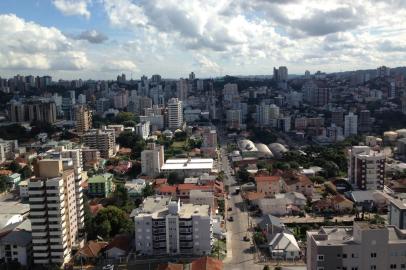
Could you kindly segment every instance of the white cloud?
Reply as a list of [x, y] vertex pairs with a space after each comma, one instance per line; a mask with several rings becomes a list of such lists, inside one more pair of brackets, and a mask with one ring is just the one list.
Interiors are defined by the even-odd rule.
[[64, 70], [78, 70], [86, 68], [88, 64], [86, 53], [80, 50], [74, 42], [61, 33], [58, 29], [54, 28], [43, 27], [32, 22], [28, 22], [12, 14], [0, 15], [0, 68], [5, 69], [19, 69], [23, 70], [28, 69], [45, 70], [49, 69]]
[[211, 60], [205, 56], [200, 54], [196, 54], [195, 57], [195, 59], [199, 68], [200, 73], [206, 74], [217, 75], [221, 72], [221, 69], [219, 65]]
[[54, 6], [65, 15], [68, 16], [76, 15], [78, 16], [82, 16], [88, 19], [90, 18], [91, 14], [88, 8], [89, 3], [90, 4], [91, 0], [53, 0], [53, 2]]
[[137, 70], [137, 66], [133, 61], [127, 60], [112, 60], [110, 61], [106, 61], [105, 65], [102, 67], [102, 71], [109, 72], [133, 72]]

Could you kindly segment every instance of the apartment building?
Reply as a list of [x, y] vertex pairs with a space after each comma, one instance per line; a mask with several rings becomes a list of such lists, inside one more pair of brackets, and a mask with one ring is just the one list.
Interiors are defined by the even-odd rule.
[[62, 159], [57, 160], [41, 160], [36, 163], [36, 173], [37, 177], [29, 180], [28, 187], [30, 210], [30, 218], [32, 226], [32, 234], [33, 258], [34, 264], [54, 264], [63, 265], [71, 259], [71, 255], [72, 249], [78, 248], [81, 243], [79, 228], [76, 193], [75, 186], [75, 178], [73, 169], [69, 170], [63, 170]]
[[141, 137], [145, 140], [147, 139], [150, 133], [150, 122], [148, 121], [138, 123], [135, 127], [135, 133]]
[[401, 200], [395, 199], [391, 199], [390, 201], [388, 215], [388, 223], [397, 227], [400, 229], [405, 230], [406, 228], [406, 202]]
[[7, 159], [14, 159], [13, 154], [18, 148], [18, 141], [16, 140], [6, 140], [0, 139], [0, 162], [4, 162]]
[[107, 129], [103, 130], [95, 129], [91, 129], [82, 135], [82, 142], [87, 146], [93, 149], [96, 149], [100, 151], [100, 157], [107, 159], [111, 157], [115, 154], [116, 150], [115, 141], [115, 134], [114, 130]]
[[146, 150], [141, 151], [141, 160], [142, 174], [148, 175], [153, 177], [158, 175], [161, 171], [161, 167], [163, 166], [164, 162], [164, 147], [160, 145], [156, 145], [155, 143], [149, 143]]
[[80, 105], [75, 108], [76, 129], [78, 133], [82, 134], [91, 129], [92, 125], [92, 113], [90, 109], [83, 105]]
[[109, 173], [104, 173], [106, 174], [96, 175], [88, 179], [88, 192], [89, 196], [96, 197], [102, 197], [106, 198], [107, 197], [114, 191], [115, 187], [114, 183], [113, 182], [113, 175]]
[[87, 170], [92, 169], [97, 169], [98, 166], [100, 161], [100, 151], [96, 149], [84, 148], [82, 148], [82, 163], [83, 169], [87, 171]]
[[357, 222], [351, 227], [323, 227], [317, 231], [307, 231], [307, 269], [318, 270], [329, 270], [333, 269], [348, 270], [368, 270], [372, 269], [376, 270], [385, 269], [406, 269], [406, 232], [398, 229], [397, 227], [389, 225], [376, 225], [363, 222]]
[[52, 124], [56, 122], [57, 115], [55, 102], [47, 99], [30, 99], [23, 102], [11, 102], [8, 107], [8, 112], [9, 118], [11, 122], [30, 122], [37, 121], [44, 122]]
[[183, 110], [182, 101], [177, 98], [171, 98], [168, 102], [167, 106], [168, 108], [168, 128], [171, 130], [175, 130], [182, 127], [183, 121]]
[[373, 151], [370, 147], [366, 146], [353, 146], [349, 152], [348, 158], [349, 160], [348, 172], [349, 182], [360, 189], [365, 190], [379, 189], [383, 189], [384, 185], [385, 166], [385, 162], [386, 158], [384, 153], [379, 151]]
[[205, 256], [211, 252], [212, 242], [212, 232], [211, 211], [209, 205], [180, 204], [180, 201], [171, 201], [170, 197], [161, 197], [157, 196], [146, 198], [140, 208], [133, 210], [132, 215], [135, 222], [135, 244], [136, 250], [142, 254], [151, 255], [185, 255], [189, 254]]

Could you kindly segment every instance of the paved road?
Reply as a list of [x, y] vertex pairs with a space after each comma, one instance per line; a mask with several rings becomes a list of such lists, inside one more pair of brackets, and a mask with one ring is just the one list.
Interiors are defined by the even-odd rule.
[[[235, 178], [231, 174], [231, 168], [227, 157], [226, 146], [226, 142], [220, 137], [221, 148], [220, 151], [221, 160], [219, 163], [221, 169], [225, 174], [225, 185], [229, 187], [230, 200], [226, 198], [226, 219], [231, 216], [235, 219], [231, 222], [226, 220], [227, 236], [227, 256], [224, 261], [225, 270], [252, 270], [263, 269], [263, 266], [254, 264], [254, 258], [252, 242], [243, 240], [244, 236], [248, 236], [251, 240], [252, 237], [248, 231], [248, 215], [246, 211], [240, 194], [234, 195], [235, 188], [237, 183]], [[232, 211], [227, 211], [231, 207]]]

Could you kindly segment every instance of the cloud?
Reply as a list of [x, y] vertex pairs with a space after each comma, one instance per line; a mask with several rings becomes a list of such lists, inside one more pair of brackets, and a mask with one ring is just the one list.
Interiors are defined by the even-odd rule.
[[220, 66], [216, 63], [211, 60], [205, 56], [200, 54], [196, 54], [195, 57], [196, 62], [202, 73], [207, 74], [219, 73], [221, 70]]
[[127, 60], [110, 60], [112, 61], [107, 61], [107, 63], [105, 63], [101, 70], [107, 72], [118, 72], [131, 71], [135, 71], [137, 70], [137, 66], [133, 61]]
[[89, 3], [90, 4], [91, 0], [53, 0], [53, 5], [61, 12], [65, 15], [68, 16], [74, 16], [72, 15], [78, 16], [82, 16], [88, 19], [90, 18], [91, 14], [88, 8]]
[[13, 14], [8, 14], [4, 15], [0, 15], [0, 68], [5, 69], [32, 69], [45, 70], [49, 69], [64, 70], [76, 70], [83, 69], [87, 66], [88, 62], [86, 53], [77, 48], [73, 41], [61, 33], [58, 29], [51, 27], [50, 28], [41, 26], [32, 22], [28, 22], [20, 18]]
[[96, 44], [100, 44], [108, 40], [108, 37], [102, 33], [97, 31], [98, 30], [88, 30], [80, 33], [79, 35], [73, 36], [74, 39], [81, 40], [85, 40], [89, 42], [90, 43]]

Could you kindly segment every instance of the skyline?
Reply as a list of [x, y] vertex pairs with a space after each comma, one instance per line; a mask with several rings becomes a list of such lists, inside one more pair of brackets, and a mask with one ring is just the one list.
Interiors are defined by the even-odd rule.
[[406, 44], [405, 40], [406, 24], [401, 19], [406, 13], [406, 4], [399, 0], [385, 1], [379, 0], [337, 1], [333, 0], [321, 7], [316, 1], [288, 0], [257, 0], [248, 2], [239, 0], [200, 1], [124, 0], [35, 0], [19, 1], [5, 0], [0, 3], [0, 73], [2, 77], [10, 77], [16, 74], [50, 75], [59, 79], [114, 79], [121, 72], [138, 79], [142, 74], [159, 74], [167, 78], [186, 77], [192, 70], [200, 77], [215, 77], [228, 75], [271, 75], [274, 66], [287, 66], [291, 74], [304, 74], [304, 70], [330, 72], [375, 68], [384, 64], [391, 67], [404, 65], [401, 60], [405, 57]]

